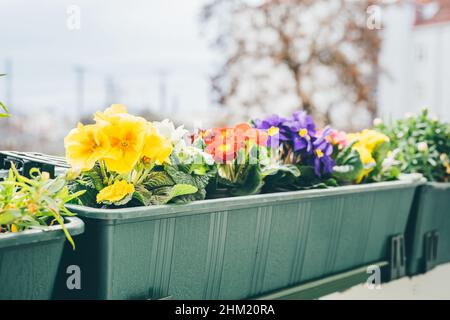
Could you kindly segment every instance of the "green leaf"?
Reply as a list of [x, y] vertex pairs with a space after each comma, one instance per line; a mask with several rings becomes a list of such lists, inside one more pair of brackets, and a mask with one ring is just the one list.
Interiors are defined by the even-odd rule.
[[72, 246], [72, 249], [75, 250], [76, 248], [75, 244], [73, 240], [73, 239], [65, 226], [63, 218], [62, 218], [59, 216], [55, 216], [56, 221], [57, 220], [61, 227], [66, 237], [66, 238]]
[[193, 177], [191, 175], [184, 172], [173, 166], [165, 166], [165, 170], [170, 176], [176, 184], [186, 184], [195, 185], [195, 181]]
[[113, 202], [112, 204], [116, 206], [123, 206], [125, 205], [133, 199], [133, 193], [132, 193], [130, 194], [129, 194], [122, 199], [118, 201]]
[[65, 187], [66, 183], [65, 179], [63, 177], [59, 177], [53, 180], [51, 179], [45, 181], [42, 186], [42, 190], [47, 192], [48, 195], [53, 195], [57, 193], [63, 189]]
[[152, 204], [152, 202], [151, 200], [153, 196], [153, 193], [145, 188], [143, 185], [135, 186], [136, 190], [133, 195], [133, 198], [137, 200], [141, 205], [148, 206]]
[[350, 145], [337, 155], [335, 160], [336, 164], [333, 168], [333, 177], [342, 182], [351, 182], [357, 179], [357, 178], [361, 173], [363, 171], [364, 167], [359, 154], [357, 150], [353, 149], [352, 150]]
[[147, 189], [153, 189], [167, 186], [171, 186], [175, 184], [172, 178], [166, 172], [162, 171], [153, 171], [148, 174], [143, 183]]
[[86, 186], [97, 190], [97, 191], [101, 191], [105, 186], [102, 179], [102, 174], [98, 171], [101, 169], [97, 168], [93, 168], [95, 169], [89, 171], [85, 173], [83, 173], [83, 177], [82, 179], [86, 184]]
[[9, 111], [7, 107], [1, 102], [0, 103], [0, 108], [6, 113], [0, 113], [0, 118], [3, 118], [10, 117]]
[[78, 198], [72, 199], [71, 198], [68, 202], [70, 203], [82, 205], [90, 207], [97, 207], [98, 205], [96, 201], [96, 197], [98, 193], [99, 192], [95, 189], [90, 187], [86, 187], [86, 186], [82, 184], [81, 185], [79, 180], [75, 181], [70, 181], [68, 185], [69, 192], [72, 194], [76, 194], [79, 192], [83, 192]]
[[259, 165], [247, 165], [245, 173], [237, 185], [231, 190], [231, 194], [234, 196], [250, 195], [259, 193], [264, 185], [263, 177]]
[[7, 107], [1, 102], [0, 103], [0, 107], [5, 111], [3, 112], [9, 113], [9, 111]]
[[197, 193], [198, 189], [195, 186], [187, 184], [178, 184], [171, 188], [171, 189], [167, 197], [164, 202], [164, 203], [168, 203], [169, 202], [173, 199], [180, 196]]
[[391, 148], [391, 146], [389, 142], [382, 142], [377, 145], [373, 152], [373, 157], [376, 161], [377, 164], [381, 164], [386, 157]]
[[263, 188], [264, 192], [268, 192], [287, 191], [296, 189], [296, 181], [301, 175], [300, 169], [297, 166], [290, 164], [286, 165], [280, 165], [263, 169], [264, 183]]
[[186, 199], [181, 200], [180, 197], [183, 197], [197, 193], [198, 189], [192, 185], [179, 184], [174, 186], [162, 187], [152, 190], [148, 190], [143, 186], [136, 186], [136, 190], [134, 194], [133, 193], [133, 198], [139, 203], [146, 206], [153, 205], [157, 205], [166, 204], [173, 201], [174, 202], [180, 201], [185, 202], [188, 200]]
[[0, 215], [0, 225], [5, 225], [13, 223], [14, 221], [22, 216], [21, 211], [17, 209], [9, 209], [5, 211], [3, 211]]

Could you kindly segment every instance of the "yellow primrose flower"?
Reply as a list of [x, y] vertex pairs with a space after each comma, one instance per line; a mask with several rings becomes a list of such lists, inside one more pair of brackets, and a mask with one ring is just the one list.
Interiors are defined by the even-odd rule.
[[115, 202], [119, 201], [123, 199], [127, 196], [135, 191], [134, 185], [122, 180], [115, 182], [111, 185], [101, 190], [97, 195], [96, 200], [98, 204], [105, 201], [111, 202]]
[[108, 151], [110, 145], [108, 140], [102, 129], [96, 125], [87, 125], [85, 126], [79, 123], [76, 129], [71, 130], [64, 140], [64, 143], [66, 151], [66, 157], [67, 161], [75, 171], [88, 170], [92, 169], [94, 166], [96, 161], [103, 157]]
[[122, 104], [113, 104], [103, 112], [96, 112], [94, 115], [94, 120], [98, 123], [106, 122], [113, 123], [117, 123], [118, 119], [124, 114], [128, 114], [126, 106]]
[[364, 168], [360, 175], [356, 178], [356, 183], [360, 183], [365, 176], [366, 176], [372, 171], [376, 164], [376, 162], [368, 148], [362, 145], [358, 145], [356, 143], [353, 147], [354, 150], [358, 151], [361, 160], [363, 164]]
[[120, 118], [115, 119], [114, 122], [104, 127], [104, 131], [109, 141], [111, 147], [105, 160], [108, 170], [114, 171], [120, 174], [126, 173], [132, 170], [141, 157], [142, 148], [143, 148], [147, 130], [147, 122], [142, 118], [133, 116], [126, 114], [122, 114]]
[[350, 142], [357, 140], [357, 142], [351, 147], [355, 150], [357, 150], [360, 155], [361, 160], [364, 166], [364, 169], [360, 175], [356, 180], [357, 183], [360, 183], [364, 177], [368, 175], [374, 168], [376, 165], [376, 161], [373, 157], [373, 153], [376, 148], [383, 143], [389, 142], [389, 138], [385, 135], [376, 131], [372, 130], [365, 129], [358, 133], [353, 133], [347, 134], [347, 140]]
[[146, 158], [156, 161], [157, 164], [162, 164], [165, 162], [169, 162], [169, 158], [172, 152], [173, 147], [169, 140], [157, 133], [156, 129], [151, 123], [147, 123], [147, 128], [142, 155]]
[[385, 142], [389, 142], [389, 138], [385, 135], [376, 131], [367, 129], [363, 129], [360, 133], [347, 134], [347, 138], [349, 141], [358, 140], [357, 144], [359, 144], [363, 145], [372, 153], [380, 144]]

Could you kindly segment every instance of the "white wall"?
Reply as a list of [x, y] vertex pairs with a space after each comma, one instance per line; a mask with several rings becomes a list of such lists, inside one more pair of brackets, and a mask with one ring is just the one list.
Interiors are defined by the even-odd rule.
[[413, 91], [413, 105], [416, 110], [422, 107], [428, 107], [433, 115], [446, 120], [450, 120], [450, 89], [449, 85], [450, 77], [450, 66], [449, 62], [450, 56], [450, 23], [438, 24], [416, 27], [413, 32], [413, 42], [415, 50], [414, 64], [412, 70], [414, 84]]
[[385, 119], [390, 117], [395, 118], [401, 117], [407, 112], [418, 112], [421, 108], [426, 107], [430, 110], [430, 114], [443, 120], [450, 121], [450, 23], [427, 25], [414, 27], [414, 10], [412, 6], [404, 5], [386, 10], [383, 16], [385, 27], [383, 31], [383, 45], [380, 57], [381, 66], [387, 72], [380, 76], [378, 89], [379, 115]]
[[411, 27], [414, 21], [414, 11], [412, 7], [408, 5], [401, 5], [392, 7], [383, 11], [383, 15], [382, 48], [380, 54], [380, 64], [383, 71], [379, 78], [378, 89], [378, 110], [379, 116], [386, 118], [391, 117], [396, 118], [401, 116], [410, 109], [410, 76], [408, 75], [411, 68], [412, 60], [413, 56], [411, 51], [412, 43], [412, 38]]

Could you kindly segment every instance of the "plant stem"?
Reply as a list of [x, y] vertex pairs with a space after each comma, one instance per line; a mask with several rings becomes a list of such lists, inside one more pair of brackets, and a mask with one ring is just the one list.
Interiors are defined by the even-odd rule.
[[104, 160], [101, 160], [99, 163], [102, 176], [103, 176], [103, 180], [104, 184], [107, 184], [108, 180], [108, 177], [106, 171]]

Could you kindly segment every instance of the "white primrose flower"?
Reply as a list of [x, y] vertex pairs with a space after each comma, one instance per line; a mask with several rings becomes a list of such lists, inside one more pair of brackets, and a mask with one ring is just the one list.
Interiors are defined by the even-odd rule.
[[401, 163], [400, 161], [396, 160], [396, 157], [400, 151], [399, 149], [395, 149], [392, 151], [388, 152], [387, 156], [386, 157], [383, 161], [382, 164], [382, 168], [387, 170]]
[[187, 157], [189, 159], [185, 159], [191, 162], [190, 163], [198, 164], [202, 164], [213, 165], [214, 163], [214, 159], [212, 155], [205, 152], [204, 152], [198, 148], [191, 146], [186, 146], [183, 150], [183, 156]]
[[426, 142], [421, 142], [417, 143], [417, 148], [419, 152], [426, 152], [428, 150], [428, 146]]
[[159, 134], [165, 137], [173, 146], [175, 150], [183, 149], [186, 145], [186, 141], [185, 141], [188, 131], [184, 129], [184, 126], [182, 125], [177, 128], [176, 129], [174, 123], [167, 119], [162, 120], [164, 121], [159, 122], [155, 121], [154, 124]]
[[175, 153], [179, 159], [183, 164], [201, 164], [214, 165], [214, 159], [212, 155], [202, 151], [202, 150], [194, 146], [187, 144], [188, 130], [184, 129], [184, 126], [179, 126], [176, 129], [174, 123], [167, 119], [162, 120], [164, 121], [158, 122], [153, 122], [159, 134], [163, 136], [173, 145]]

